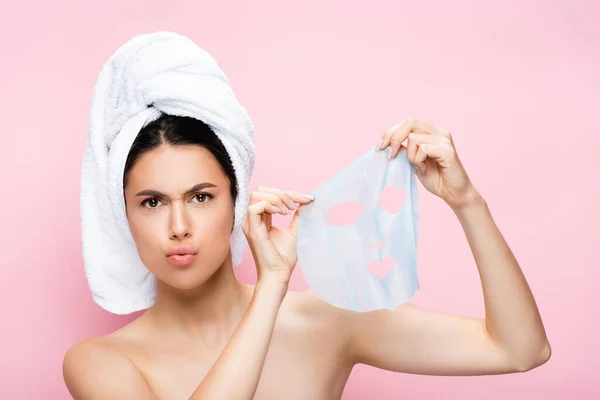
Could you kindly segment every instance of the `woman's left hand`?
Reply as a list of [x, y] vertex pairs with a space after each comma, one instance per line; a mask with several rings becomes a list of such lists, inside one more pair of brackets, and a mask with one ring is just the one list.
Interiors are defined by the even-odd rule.
[[[427, 190], [441, 198], [453, 209], [458, 209], [468, 204], [481, 196], [478, 191], [474, 188], [456, 152], [451, 134], [446, 130], [412, 118], [408, 118], [401, 123], [389, 128], [384, 134], [378, 149], [382, 150], [390, 146], [388, 159], [398, 156], [399, 151], [406, 151], [408, 160], [415, 166], [416, 175]], [[408, 138], [407, 147], [401, 144]]]

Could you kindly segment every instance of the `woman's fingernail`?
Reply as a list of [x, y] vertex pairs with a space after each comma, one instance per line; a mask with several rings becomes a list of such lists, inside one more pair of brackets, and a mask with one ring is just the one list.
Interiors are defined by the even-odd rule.
[[381, 147], [383, 143], [383, 139], [380, 139], [375, 148], [376, 151], [380, 151], [381, 149]]
[[309, 200], [314, 200], [315, 197], [314, 196], [309, 194], [305, 194], [304, 196], [303, 194], [303, 197]]
[[418, 173], [423, 174], [424, 174], [424, 172], [419, 166], [415, 166], [416, 169]]
[[393, 152], [393, 148], [391, 147], [390, 146], [388, 153], [388, 160], [391, 160]]
[[297, 209], [297, 205], [294, 201], [290, 201], [291, 205], [291, 209], [295, 209], [293, 210]]

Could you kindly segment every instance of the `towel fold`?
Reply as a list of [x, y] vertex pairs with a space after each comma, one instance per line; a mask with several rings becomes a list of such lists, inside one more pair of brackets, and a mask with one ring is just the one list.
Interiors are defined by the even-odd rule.
[[81, 186], [80, 209], [84, 266], [87, 279], [95, 302], [107, 311], [117, 314], [128, 314], [154, 305], [156, 294], [156, 279], [140, 259], [127, 221], [123, 192], [123, 175], [126, 159], [132, 144], [140, 130], [163, 114], [192, 117], [209, 125], [225, 147], [232, 161], [238, 184], [238, 195], [235, 205], [235, 221], [231, 241], [232, 262], [235, 267], [241, 263], [247, 243], [241, 228], [249, 202], [249, 182], [254, 166], [253, 124], [247, 112], [235, 96], [226, 76], [212, 56], [189, 39], [177, 33], [162, 31], [135, 36], [116, 50], [100, 71], [93, 93], [89, 117], [89, 129], [81, 171]]

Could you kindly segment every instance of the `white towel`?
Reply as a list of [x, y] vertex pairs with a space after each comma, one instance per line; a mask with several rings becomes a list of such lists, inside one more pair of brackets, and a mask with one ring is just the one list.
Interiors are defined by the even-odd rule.
[[209, 125], [225, 147], [232, 161], [238, 183], [238, 195], [235, 207], [235, 221], [231, 241], [232, 262], [235, 267], [241, 262], [247, 243], [241, 228], [249, 201], [249, 182], [254, 166], [255, 158], [253, 136], [254, 126], [247, 112], [237, 99], [228, 83], [228, 79], [212, 56], [189, 39], [177, 33], [162, 31], [137, 35], [118, 48], [103, 66], [94, 89], [89, 116], [90, 124], [82, 166], [80, 208], [84, 265], [93, 300], [104, 309], [115, 314], [128, 314], [154, 305], [156, 294], [156, 278], [142, 262], [137, 252], [126, 216], [122, 185], [125, 162], [131, 146], [138, 133], [143, 127], [163, 114], [196, 118]]

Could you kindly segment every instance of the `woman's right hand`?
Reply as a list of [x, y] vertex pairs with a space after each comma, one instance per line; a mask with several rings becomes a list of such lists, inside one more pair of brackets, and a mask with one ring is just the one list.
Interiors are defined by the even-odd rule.
[[[302, 205], [312, 202], [312, 196], [290, 191], [286, 191], [273, 188], [259, 187], [250, 194], [250, 203], [242, 228], [253, 254], [257, 270], [258, 282], [271, 280], [284, 285], [288, 284], [297, 261], [296, 233], [299, 216]], [[288, 215], [290, 211], [295, 211], [292, 219], [287, 228], [281, 229], [272, 225], [272, 214]]]

